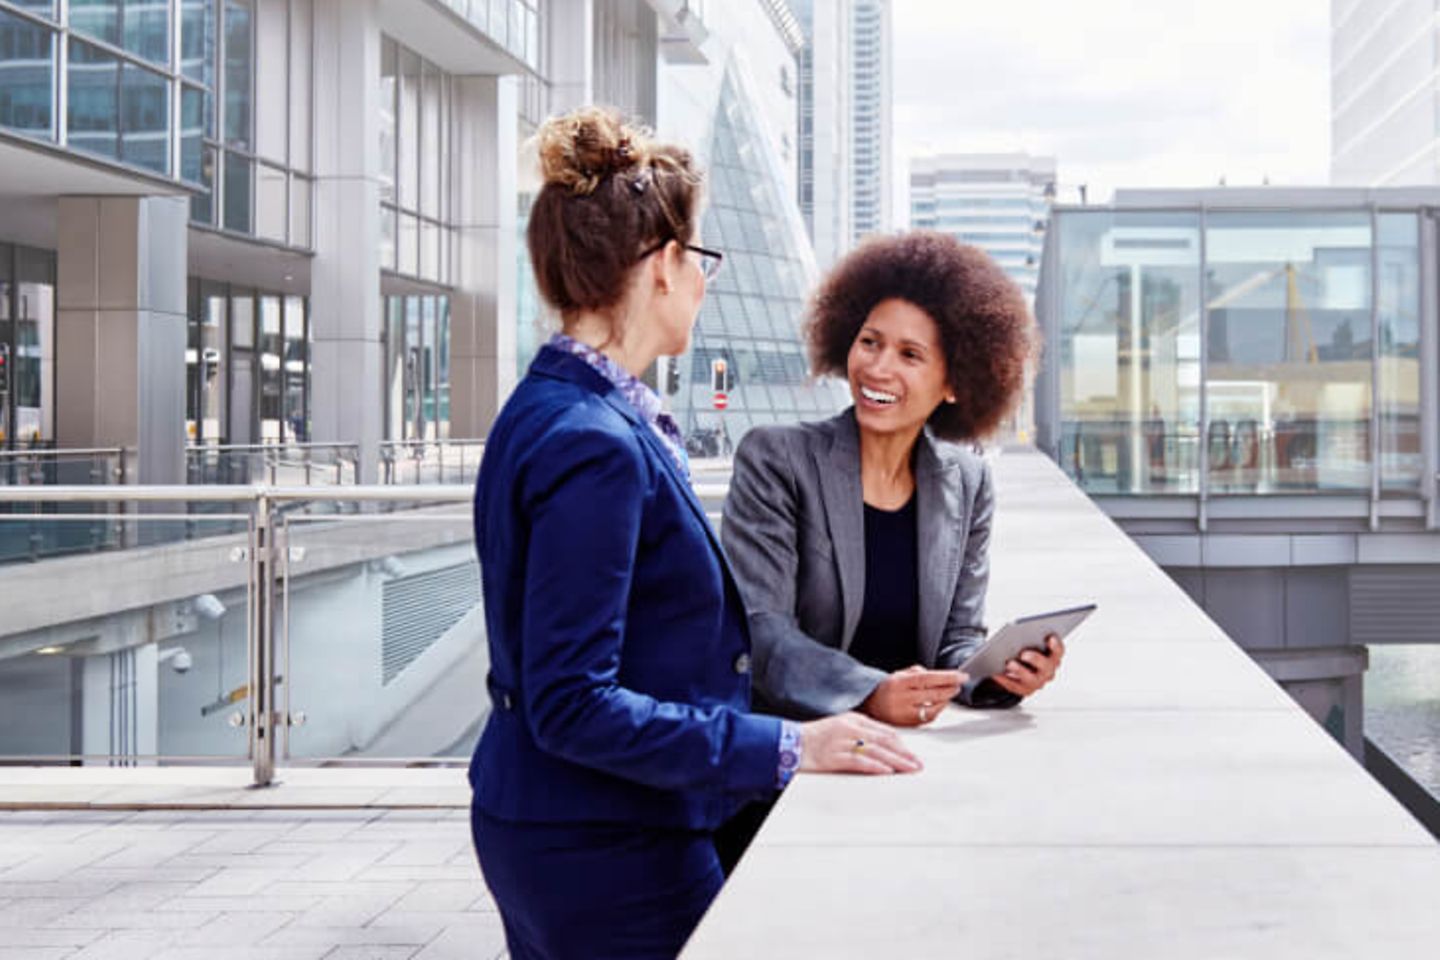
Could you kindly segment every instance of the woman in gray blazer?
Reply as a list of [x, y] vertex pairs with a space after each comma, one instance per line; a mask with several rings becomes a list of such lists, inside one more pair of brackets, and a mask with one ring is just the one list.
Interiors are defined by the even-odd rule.
[[993, 496], [989, 468], [965, 442], [992, 432], [1014, 406], [1038, 338], [1021, 292], [987, 254], [939, 233], [915, 232], [872, 240], [841, 261], [821, 284], [806, 327], [814, 374], [845, 376], [855, 405], [827, 422], [753, 428], [737, 449], [721, 535], [750, 617], [756, 707], [792, 717], [816, 717], [854, 709], [896, 726], [919, 726], [933, 720], [951, 698], [971, 707], [1011, 706], [1051, 681], [1065, 650], [1055, 637], [1047, 653], [1029, 651], [992, 678], [966, 678], [955, 668], [984, 640], [983, 614]]

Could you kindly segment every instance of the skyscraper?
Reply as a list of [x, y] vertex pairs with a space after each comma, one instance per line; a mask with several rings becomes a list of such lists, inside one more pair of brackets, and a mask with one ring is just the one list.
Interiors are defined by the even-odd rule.
[[1331, 0], [1331, 183], [1337, 185], [1386, 186], [1440, 184], [1440, 118], [1435, 105], [1440, 95], [1440, 28], [1432, 3], [1383, 3], [1366, 0]]
[[910, 174], [911, 226], [948, 232], [961, 241], [982, 248], [998, 261], [1033, 304], [1050, 207], [1055, 195], [1056, 164], [1054, 157], [1038, 157], [1025, 154], [952, 154], [912, 159]]
[[885, 232], [892, 227], [891, 193], [892, 187], [892, 26], [889, 0], [852, 0], [851, 36], [852, 64], [851, 128], [853, 213], [851, 227], [852, 244], [873, 233]]

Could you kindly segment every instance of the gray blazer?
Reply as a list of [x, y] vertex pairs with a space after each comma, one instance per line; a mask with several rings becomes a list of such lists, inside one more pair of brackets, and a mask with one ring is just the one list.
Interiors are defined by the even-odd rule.
[[[753, 647], [755, 709], [800, 718], [828, 715], [856, 708], [887, 674], [861, 663], [847, 653], [861, 617], [865, 588], [865, 543], [858, 429], [852, 409], [826, 421], [751, 429], [738, 447], [723, 517], [722, 540], [747, 608]], [[917, 443], [915, 466], [920, 583], [918, 621], [920, 662], [927, 667], [954, 668], [984, 641], [983, 609], [988, 577], [988, 547], [994, 500], [989, 470], [982, 459], [966, 448], [936, 439], [926, 430]], [[972, 706], [1010, 706], [1019, 699], [994, 685], [969, 682], [957, 700]]]

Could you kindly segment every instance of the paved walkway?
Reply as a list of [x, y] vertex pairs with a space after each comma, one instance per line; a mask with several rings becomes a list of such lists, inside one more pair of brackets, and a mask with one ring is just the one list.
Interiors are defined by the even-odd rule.
[[499, 918], [480, 878], [470, 846], [467, 813], [461, 809], [270, 809], [212, 810], [0, 810], [0, 960], [410, 960], [489, 959], [503, 954], [504, 943]]

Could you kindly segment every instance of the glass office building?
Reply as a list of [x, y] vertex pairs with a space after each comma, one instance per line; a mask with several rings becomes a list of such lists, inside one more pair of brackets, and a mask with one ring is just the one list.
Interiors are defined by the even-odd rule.
[[1429, 215], [1410, 199], [1379, 192], [1347, 205], [1350, 195], [1312, 191], [1280, 208], [1271, 202], [1166, 204], [1056, 209], [1038, 311], [1049, 344], [1037, 409], [1043, 443], [1086, 491], [1107, 494], [1418, 494], [1425, 472], [1421, 424], [1422, 381], [1432, 375], [1421, 350], [1421, 230]]

